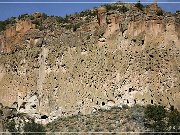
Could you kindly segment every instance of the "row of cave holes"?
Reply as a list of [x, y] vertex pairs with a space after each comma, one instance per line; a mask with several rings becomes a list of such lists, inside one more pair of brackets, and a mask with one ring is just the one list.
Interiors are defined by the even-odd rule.
[[[104, 106], [105, 106], [105, 102], [102, 102], [101, 105]], [[96, 105], [99, 105], [99, 102], [97, 100]]]
[[[144, 40], [141, 40], [141, 45], [144, 45]], [[136, 39], [132, 39], [132, 40], [135, 44], [137, 40]]]
[[[103, 105], [101, 106], [105, 106], [105, 102], [100, 103]], [[151, 104], [154, 104], [154, 102], [155, 101], [151, 100]], [[136, 100], [134, 98], [134, 102], [136, 105]], [[127, 100], [127, 104], [129, 104], [129, 100]], [[98, 105], [99, 104], [98, 100], [96, 104]], [[142, 99], [143, 102], [145, 99]], [[161, 98], [160, 101], [162, 101]]]
[[[137, 101], [136, 100], [135, 98], [134, 101], [135, 105]], [[153, 100], [151, 100], [151, 104], [154, 104]], [[127, 104], [129, 104], [129, 100], [127, 100]], [[145, 99], [142, 99], [143, 102]], [[162, 101], [162, 100], [161, 99], [161, 101]]]

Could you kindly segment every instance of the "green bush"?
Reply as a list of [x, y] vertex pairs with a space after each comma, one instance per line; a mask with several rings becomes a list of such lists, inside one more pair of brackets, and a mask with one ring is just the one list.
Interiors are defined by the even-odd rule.
[[139, 1], [135, 4], [135, 8], [136, 7], [141, 10], [143, 10], [144, 6], [141, 4], [140, 0], [137, 0]]
[[180, 13], [180, 10], [177, 10], [176, 13]]
[[36, 29], [39, 29], [40, 31], [44, 30], [44, 28], [42, 20], [35, 20], [34, 22]]
[[174, 109], [170, 109], [170, 112], [168, 114], [168, 126], [170, 127], [170, 131], [174, 132], [178, 131], [178, 129], [180, 126], [180, 112], [177, 111], [179, 110], [172, 108]]
[[26, 12], [26, 14], [19, 15], [18, 18], [19, 20], [22, 19], [29, 17], [29, 16]]
[[57, 22], [60, 23], [64, 22], [64, 18], [60, 16], [59, 16], [57, 17], [56, 18]]
[[139, 124], [144, 122], [144, 107], [139, 105], [134, 105], [134, 106], [130, 108], [131, 114], [132, 114], [131, 117], [134, 121], [138, 122]]
[[158, 132], [166, 131], [167, 125], [166, 127], [165, 119], [167, 112], [163, 106], [159, 105], [147, 105], [145, 109], [144, 116], [146, 120], [147, 124], [145, 126], [153, 130], [154, 131], [160, 131]]
[[5, 128], [8, 129], [9, 132], [13, 132], [12, 135], [16, 135], [19, 134], [14, 132], [18, 132], [18, 131], [15, 126], [16, 126], [16, 123], [14, 119], [10, 120], [6, 120], [5, 124]]
[[159, 105], [147, 105], [147, 107], [145, 109], [145, 117], [149, 119], [151, 119], [155, 121], [157, 121], [161, 120], [166, 117], [166, 111], [163, 106]]
[[[96, 16], [97, 12], [96, 14], [96, 11], [86, 10], [79, 13], [80, 18], [81, 17], [88, 16]], [[78, 14], [77, 13], [77, 15], [78, 15]]]
[[5, 30], [7, 25], [11, 24], [15, 24], [16, 22], [16, 18], [14, 17], [12, 17], [4, 21], [0, 21], [0, 32]]
[[41, 135], [45, 135], [45, 127], [43, 125], [35, 123], [33, 119], [32, 121], [31, 121], [27, 123], [25, 123], [24, 128], [23, 128], [25, 133], [23, 134], [25, 135], [29, 135], [31, 131], [32, 132], [35, 132], [31, 134]]
[[73, 31], [76, 31], [79, 27], [80, 29], [80, 25], [82, 24], [78, 23], [76, 24], [74, 24], [73, 27]]
[[118, 9], [118, 11], [124, 13], [128, 11], [129, 9], [125, 6], [123, 5], [122, 7]]
[[163, 11], [161, 10], [160, 9], [157, 13], [158, 16], [163, 16]]
[[124, 104], [122, 105], [122, 109], [128, 109], [130, 107], [128, 105]]
[[44, 13], [42, 13], [42, 19], [45, 19], [43, 20], [47, 19], [48, 15]]
[[110, 10], [115, 10], [119, 9], [119, 7], [115, 5], [110, 4], [106, 4], [104, 5], [108, 12]]

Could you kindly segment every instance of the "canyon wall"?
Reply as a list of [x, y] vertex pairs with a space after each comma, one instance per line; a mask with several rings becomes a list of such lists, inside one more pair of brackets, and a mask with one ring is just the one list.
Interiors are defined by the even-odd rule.
[[[80, 113], [87, 114], [97, 110], [99, 108], [108, 108], [115, 105], [120, 106], [126, 104], [130, 106], [137, 104], [143, 105], [150, 104], [160, 104], [166, 106], [173, 106], [180, 109], [180, 58], [180, 39], [179, 15], [165, 16], [156, 16], [158, 15], [149, 16], [140, 12], [136, 12], [136, 14], [120, 14], [113, 12], [109, 13], [103, 8], [101, 8], [97, 17], [89, 23], [84, 25], [75, 32], [62, 30], [48, 31], [41, 40], [42, 46], [36, 45], [30, 48], [25, 48], [12, 54], [4, 55], [0, 55], [0, 102], [7, 106], [15, 106], [21, 112], [27, 113], [39, 120], [44, 114], [49, 118], [45, 119], [49, 122], [60, 116], [63, 116]], [[32, 28], [30, 26], [25, 28], [18, 27], [7, 30], [4, 38], [10, 38], [17, 34], [17, 31], [26, 31]], [[1, 43], [1, 49], [5, 47], [5, 43]]]

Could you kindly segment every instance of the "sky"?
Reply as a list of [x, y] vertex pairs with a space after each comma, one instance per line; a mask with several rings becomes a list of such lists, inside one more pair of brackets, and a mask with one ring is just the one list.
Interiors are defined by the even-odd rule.
[[[64, 16], [67, 14], [73, 14], [73, 13], [82, 11], [86, 9], [91, 9], [94, 7], [96, 7], [105, 4], [104, 2], [109, 2], [109, 3], [118, 1], [120, 0], [0, 0], [0, 20], [2, 21], [13, 16], [16, 17], [22, 14], [28, 13], [29, 14], [33, 13], [34, 12], [43, 12], [47, 14], [47, 15]], [[167, 11], [174, 12], [177, 10], [180, 10], [180, 0], [158, 0], [158, 2], [166, 2], [164, 3], [158, 3], [161, 8]], [[137, 0], [122, 0], [120, 1], [129, 2], [137, 2]], [[152, 2], [155, 0], [141, 0], [141, 3], [146, 2]], [[42, 3], [44, 2], [55, 2], [53, 3]], [[54, 3], [56, 2], [67, 2], [65, 3]], [[29, 3], [20, 3], [22, 2], [31, 2]], [[79, 2], [80, 3], [75, 3], [75, 2]], [[92, 2], [93, 3], [88, 3], [88, 2]], [[146, 4], [148, 3], [143, 3]]]

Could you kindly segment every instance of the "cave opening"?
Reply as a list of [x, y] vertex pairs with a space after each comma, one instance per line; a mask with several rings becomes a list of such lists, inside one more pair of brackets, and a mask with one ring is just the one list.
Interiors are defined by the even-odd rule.
[[105, 104], [105, 102], [102, 102], [102, 106], [106, 105]]
[[43, 115], [42, 114], [41, 119], [47, 119], [49, 117], [47, 115]]

